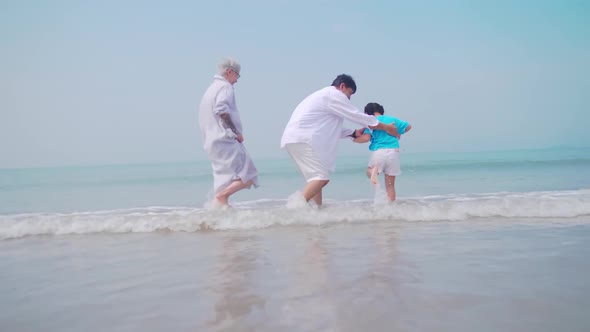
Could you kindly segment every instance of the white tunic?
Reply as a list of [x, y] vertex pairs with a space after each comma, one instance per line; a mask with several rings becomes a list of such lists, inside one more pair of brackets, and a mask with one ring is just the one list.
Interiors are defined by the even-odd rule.
[[379, 122], [375, 117], [363, 113], [351, 104], [346, 95], [335, 87], [329, 86], [313, 93], [304, 99], [295, 109], [284, 131], [281, 141], [281, 147], [284, 148], [286, 144], [295, 143], [308, 143], [328, 170], [334, 171], [338, 143], [340, 138], [344, 138], [352, 133], [353, 129], [342, 129], [343, 119], [345, 119], [363, 126], [376, 126]]
[[214, 190], [216, 194], [225, 188], [233, 181], [241, 179], [244, 183], [253, 180], [254, 186], [258, 187], [258, 172], [244, 146], [235, 139], [236, 135], [228, 128], [224, 128], [220, 115], [224, 113], [228, 113], [238, 132], [243, 134], [242, 127], [235, 99], [233, 86], [221, 75], [215, 75], [214, 80], [205, 93], [200, 104], [199, 121], [204, 147], [212, 166], [214, 181]]

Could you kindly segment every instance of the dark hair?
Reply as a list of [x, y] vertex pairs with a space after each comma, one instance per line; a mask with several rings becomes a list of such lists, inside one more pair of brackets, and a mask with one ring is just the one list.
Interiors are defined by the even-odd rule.
[[377, 112], [381, 114], [384, 114], [384, 110], [383, 106], [377, 103], [369, 103], [365, 106], [364, 111], [364, 113], [369, 115], [373, 115]]
[[354, 80], [350, 75], [342, 74], [336, 77], [332, 83], [332, 87], [333, 86], [338, 88], [343, 82], [347, 88], [352, 88], [353, 92], [353, 94], [356, 92], [357, 88], [356, 84]]

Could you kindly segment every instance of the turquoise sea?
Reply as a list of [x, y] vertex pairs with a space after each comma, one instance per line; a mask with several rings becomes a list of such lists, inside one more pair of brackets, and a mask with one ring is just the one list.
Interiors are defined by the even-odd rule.
[[[328, 223], [341, 221], [360, 222], [379, 219], [415, 221], [424, 220], [446, 220], [494, 217], [512, 218], [517, 217], [576, 217], [590, 214], [590, 148], [559, 148], [554, 149], [458, 153], [402, 154], [402, 172], [397, 181], [398, 201], [396, 205], [371, 208], [383, 202], [383, 192], [370, 185], [364, 174], [368, 157], [340, 157], [332, 180], [325, 190], [326, 207], [339, 207], [319, 220], [305, 220], [285, 209], [289, 196], [304, 186], [303, 180], [288, 158], [256, 161], [260, 174], [260, 188], [240, 192], [232, 197], [232, 204], [245, 214], [237, 213], [241, 221], [217, 219], [203, 207], [211, 197], [212, 179], [209, 162], [41, 168], [0, 170], [0, 239], [31, 235], [106, 232], [140, 232], [162, 230], [187, 230], [229, 228], [249, 229], [284, 224]], [[353, 218], [347, 211], [354, 211]]]
[[590, 281], [590, 148], [563, 148], [459, 153], [402, 153], [402, 172], [397, 181], [398, 201], [387, 205], [382, 186], [373, 187], [363, 173], [369, 156], [339, 157], [336, 172], [324, 192], [325, 208], [290, 207], [291, 196], [305, 184], [288, 158], [255, 161], [260, 173], [260, 188], [242, 191], [232, 197], [233, 210], [210, 210], [204, 207], [210, 196], [212, 181], [208, 162], [0, 169], [0, 331], [13, 331], [323, 331], [589, 331]]

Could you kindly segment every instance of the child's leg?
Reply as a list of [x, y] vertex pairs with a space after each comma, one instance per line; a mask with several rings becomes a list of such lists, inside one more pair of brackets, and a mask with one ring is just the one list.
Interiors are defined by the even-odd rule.
[[392, 176], [384, 174], [384, 178], [385, 176], [385, 181], [386, 191], [388, 195], [390, 202], [392, 202], [396, 200], [395, 182], [396, 176]]
[[378, 184], [378, 174], [379, 174], [378, 170], [378, 166], [376, 165], [372, 168], [371, 172], [371, 176], [370, 177], [371, 183], [375, 185]]
[[373, 166], [375, 167], [368, 167], [366, 171], [366, 174], [369, 179], [370, 179], [372, 184], [378, 184], [378, 170], [377, 166]]
[[377, 150], [378, 151], [373, 151], [369, 160], [367, 171], [367, 176], [370, 180], [373, 185], [377, 185], [379, 183], [378, 178], [379, 171], [380, 167], [381, 151]]

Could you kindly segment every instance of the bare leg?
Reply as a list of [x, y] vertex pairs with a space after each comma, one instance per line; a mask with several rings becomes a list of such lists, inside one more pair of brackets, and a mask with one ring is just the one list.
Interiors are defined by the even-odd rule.
[[227, 186], [227, 187], [215, 195], [215, 198], [220, 204], [224, 205], [229, 206], [228, 202], [229, 196], [240, 190], [250, 187], [253, 183], [253, 181], [251, 180], [245, 183], [240, 180], [236, 180], [232, 182]]
[[322, 189], [320, 189], [320, 191], [314, 196], [312, 198], [319, 208], [322, 204]]
[[322, 201], [322, 189], [330, 180], [312, 180], [306, 184], [303, 191], [303, 195], [306, 201], [308, 201], [313, 198], [317, 205], [321, 207]]
[[378, 170], [378, 166], [376, 164], [375, 166], [371, 168], [371, 172], [370, 177], [371, 183], [375, 185], [378, 184], [378, 174], [379, 174]]
[[385, 183], [386, 189], [390, 202], [392, 202], [396, 200], [395, 181], [396, 177], [394, 176], [384, 175], [385, 179]]

